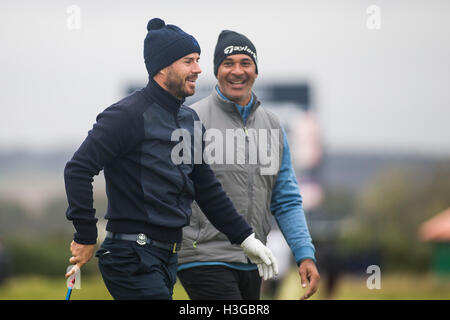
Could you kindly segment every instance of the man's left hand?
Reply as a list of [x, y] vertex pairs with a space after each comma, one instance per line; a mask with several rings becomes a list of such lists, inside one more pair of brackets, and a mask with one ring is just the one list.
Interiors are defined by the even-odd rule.
[[299, 272], [301, 280], [302, 288], [306, 288], [308, 286], [306, 293], [299, 300], [305, 300], [312, 296], [318, 289], [320, 280], [320, 276], [315, 264], [313, 260], [309, 259], [306, 259], [301, 262], [299, 269]]

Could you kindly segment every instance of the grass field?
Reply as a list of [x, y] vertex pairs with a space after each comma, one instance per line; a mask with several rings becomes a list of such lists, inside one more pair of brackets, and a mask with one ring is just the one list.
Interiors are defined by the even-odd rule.
[[[387, 274], [381, 276], [381, 289], [368, 289], [366, 283], [368, 277], [343, 276], [338, 283], [335, 294], [331, 299], [342, 300], [382, 300], [422, 300], [435, 299], [439, 300], [443, 299], [447, 300], [450, 299], [450, 278], [440, 278], [430, 274], [417, 275], [405, 273], [400, 274]], [[296, 270], [292, 270], [286, 277], [277, 295], [277, 299], [298, 299], [304, 291], [300, 286], [300, 282], [298, 274]], [[309, 300], [324, 299], [323, 286], [324, 281], [322, 281], [321, 286], [314, 296]]]
[[[442, 279], [428, 274], [419, 276], [408, 274], [389, 274], [381, 277], [381, 289], [369, 290], [366, 286], [366, 278], [347, 276], [342, 278], [337, 288], [336, 294], [332, 299], [450, 299], [450, 279]], [[0, 286], [0, 300], [64, 300], [67, 290], [64, 277], [58, 278], [49, 278], [38, 276], [28, 276], [12, 278]], [[82, 278], [80, 290], [74, 290], [71, 299], [76, 300], [105, 300], [112, 299], [105, 287], [100, 276]], [[275, 298], [285, 300], [298, 299], [303, 291], [300, 287], [300, 280], [295, 269], [286, 276]], [[173, 298], [177, 300], [188, 299], [187, 295], [179, 282], [176, 283]], [[318, 291], [311, 299], [324, 299], [320, 287]]]
[[[67, 292], [66, 282], [64, 277], [60, 278], [51, 278], [36, 276], [29, 276], [25, 277], [17, 277], [11, 279], [0, 287], [0, 300], [64, 300]], [[97, 277], [82, 277], [81, 282], [81, 289], [72, 291], [71, 300], [112, 300], [111, 296], [107, 290], [100, 275]], [[173, 299], [188, 299], [187, 295], [179, 282], [176, 283]]]

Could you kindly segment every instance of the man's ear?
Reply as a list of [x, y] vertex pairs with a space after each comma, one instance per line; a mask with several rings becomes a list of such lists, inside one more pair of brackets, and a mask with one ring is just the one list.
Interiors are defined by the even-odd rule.
[[165, 81], [164, 79], [166, 78], [167, 68], [168, 67], [164, 68], [158, 71], [159, 72], [155, 74], [153, 78], [155, 81], [159, 83]]
[[166, 76], [168, 71], [168, 69], [170, 66], [171, 65], [167, 66], [162, 69], [157, 73], [159, 73], [164, 76]]

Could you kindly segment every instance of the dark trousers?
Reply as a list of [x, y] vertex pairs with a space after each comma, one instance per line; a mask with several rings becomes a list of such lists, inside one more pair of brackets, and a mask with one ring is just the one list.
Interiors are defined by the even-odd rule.
[[242, 271], [222, 266], [203, 266], [186, 269], [178, 272], [178, 277], [190, 298], [194, 300], [259, 300], [260, 295], [261, 279], [257, 270], [253, 271]]
[[177, 259], [177, 255], [165, 250], [157, 248], [147, 244], [142, 246], [132, 241], [105, 239], [97, 253], [99, 268], [106, 286], [108, 290], [114, 299], [125, 299], [142, 300], [146, 299], [165, 300], [172, 300], [173, 288], [176, 281]]

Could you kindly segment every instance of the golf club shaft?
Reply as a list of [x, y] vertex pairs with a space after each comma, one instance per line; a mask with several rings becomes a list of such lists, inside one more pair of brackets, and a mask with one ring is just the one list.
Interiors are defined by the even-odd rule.
[[65, 300], [70, 300], [70, 298], [72, 291], [72, 287], [68, 288], [68, 290]]

